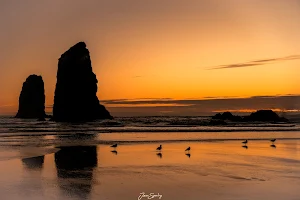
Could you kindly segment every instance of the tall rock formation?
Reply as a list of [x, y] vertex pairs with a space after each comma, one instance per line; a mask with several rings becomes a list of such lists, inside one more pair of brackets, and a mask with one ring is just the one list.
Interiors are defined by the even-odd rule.
[[84, 42], [79, 42], [63, 54], [61, 56], [58, 63], [57, 80], [55, 92], [53, 111], [53, 121], [75, 122], [90, 121], [97, 119], [112, 119], [112, 117], [103, 105], [100, 104], [96, 95], [97, 91], [97, 84], [98, 82], [95, 74], [93, 73], [91, 63], [89, 52]]
[[44, 87], [44, 83], [42, 77], [34, 74], [29, 76], [23, 84], [22, 90], [19, 97], [19, 107], [18, 112], [15, 117], [18, 118], [33, 118], [42, 119], [46, 117], [45, 110], [45, 100]]

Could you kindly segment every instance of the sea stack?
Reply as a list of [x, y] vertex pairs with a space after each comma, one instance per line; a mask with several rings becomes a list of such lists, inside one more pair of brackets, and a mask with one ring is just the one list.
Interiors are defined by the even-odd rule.
[[84, 122], [99, 119], [112, 119], [112, 117], [105, 107], [99, 103], [98, 97], [96, 96], [97, 90], [97, 84], [98, 82], [95, 74], [93, 74], [89, 52], [84, 42], [79, 42], [64, 53], [59, 59], [58, 63], [57, 80], [54, 99], [53, 112], [53, 120], [63, 122]]
[[44, 87], [44, 83], [42, 77], [34, 74], [29, 76], [23, 84], [21, 94], [20, 92], [19, 101], [19, 107], [18, 112], [15, 117], [18, 118], [30, 118], [43, 119], [46, 117], [45, 110], [45, 100]]

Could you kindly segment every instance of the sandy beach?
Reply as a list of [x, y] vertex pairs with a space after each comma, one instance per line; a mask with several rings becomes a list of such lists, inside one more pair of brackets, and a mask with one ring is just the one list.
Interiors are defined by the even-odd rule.
[[[92, 139], [80, 146], [76, 144], [75, 138], [72, 145], [63, 142], [58, 146], [37, 146], [32, 144], [20, 146], [4, 146], [0, 148], [0, 182], [1, 186], [0, 193], [0, 199], [18, 199], [33, 200], [42, 199], [46, 200], [61, 199], [97, 199], [118, 200], [149, 199], [139, 195], [143, 194], [148, 195], [153, 194], [152, 199], [178, 200], [185, 199], [193, 200], [200, 199], [210, 199], [214, 200], [227, 199], [262, 199], [279, 199], [299, 199], [300, 173], [299, 165], [300, 161], [300, 151], [299, 140], [276, 140], [276, 147], [271, 147], [271, 142], [267, 140], [250, 140], [247, 148], [242, 147], [241, 141], [191, 142], [171, 142], [163, 143], [161, 154], [155, 150], [159, 143], [128, 143], [120, 144], [115, 151], [109, 144], [92, 144]], [[183, 151], [189, 146], [191, 147], [190, 153]]]

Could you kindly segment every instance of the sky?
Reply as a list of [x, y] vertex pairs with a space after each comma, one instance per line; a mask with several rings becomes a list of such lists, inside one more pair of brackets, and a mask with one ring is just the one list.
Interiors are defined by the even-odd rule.
[[254, 109], [284, 109], [288, 111], [298, 111], [300, 107], [297, 103], [300, 93], [299, 77], [300, 55], [300, 0], [184, 0], [85, 0], [63, 0], [39, 1], [1, 0], [0, 8], [0, 114], [16, 113], [18, 106], [18, 98], [24, 81], [31, 74], [42, 75], [45, 85], [47, 111], [51, 111], [53, 103], [58, 60], [61, 54], [79, 41], [85, 41], [90, 52], [93, 70], [98, 80], [98, 97], [113, 115], [197, 115], [225, 110], [240, 111], [250, 111]]

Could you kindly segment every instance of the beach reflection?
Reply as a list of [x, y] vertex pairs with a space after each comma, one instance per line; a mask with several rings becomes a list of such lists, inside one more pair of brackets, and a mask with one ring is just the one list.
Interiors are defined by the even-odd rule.
[[[269, 141], [259, 141], [249, 140], [248, 149], [242, 148], [241, 141], [217, 142], [186, 142], [164, 143], [161, 152], [156, 151], [158, 143], [126, 144], [119, 144], [115, 151], [109, 144], [102, 144], [95, 146], [59, 146], [59, 151], [41, 156], [23, 159], [16, 159], [1, 161], [0, 167], [1, 177], [0, 199], [19, 199], [26, 200], [41, 199], [45, 200], [104, 199], [113, 200], [118, 199], [127, 200], [136, 199], [141, 192], [150, 193], [159, 193], [163, 195], [162, 199], [184, 199], [197, 200], [200, 195], [204, 199], [218, 200], [235, 198], [242, 199], [245, 195], [251, 199], [296, 199], [300, 194], [299, 190], [300, 180], [298, 175], [300, 171], [298, 165], [300, 161], [299, 140], [276, 140], [276, 150]], [[22, 155], [29, 157], [25, 153], [33, 154], [33, 151], [25, 151]], [[190, 153], [185, 151], [187, 145], [191, 147]], [[37, 153], [42, 151], [38, 148]]]
[[97, 146], [73, 146], [71, 147], [58, 147], [61, 149], [55, 155], [55, 163], [57, 170], [58, 184], [64, 194], [71, 197], [77, 197], [81, 199], [87, 199], [90, 194], [92, 188], [93, 176], [93, 171], [95, 167], [97, 167]]

